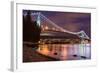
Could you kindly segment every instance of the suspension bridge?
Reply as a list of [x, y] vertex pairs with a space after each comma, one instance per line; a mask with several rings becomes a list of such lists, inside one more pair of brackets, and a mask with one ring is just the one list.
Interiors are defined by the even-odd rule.
[[[41, 36], [54, 36], [55, 32], [58, 33], [55, 35], [57, 36], [57, 34], [61, 33], [67, 34], [71, 34], [77, 36], [82, 39], [89, 39], [88, 35], [82, 30], [78, 32], [72, 32], [65, 29], [61, 27], [46, 17], [46, 16], [39, 12], [36, 12], [31, 14], [33, 17], [36, 17], [34, 18], [36, 22], [37, 20], [37, 24], [41, 27], [42, 30], [41, 33], [42, 31]], [[52, 33], [51, 34], [51, 32], [52, 32]], [[65, 36], [66, 36], [66, 35], [65, 34]]]

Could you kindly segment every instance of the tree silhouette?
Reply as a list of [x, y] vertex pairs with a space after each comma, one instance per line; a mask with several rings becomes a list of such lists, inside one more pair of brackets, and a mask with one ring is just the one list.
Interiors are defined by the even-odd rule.
[[27, 14], [26, 16], [23, 16], [23, 41], [33, 42], [34, 43], [38, 43], [38, 42], [40, 39], [40, 34], [41, 30], [39, 26], [36, 21], [32, 21], [31, 15], [31, 11], [29, 10], [28, 9]]

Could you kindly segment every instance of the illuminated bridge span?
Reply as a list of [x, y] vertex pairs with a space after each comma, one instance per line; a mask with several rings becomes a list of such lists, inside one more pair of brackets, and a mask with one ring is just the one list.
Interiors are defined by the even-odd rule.
[[[58, 35], [58, 37], [62, 37], [60, 34], [60, 36], [57, 34], [61, 33], [62, 31], [62, 33], [65, 37], [67, 33], [68, 35], [68, 33], [76, 36], [83, 39], [86, 38], [84, 39], [89, 39], [89, 38], [83, 30], [78, 32], [71, 32], [67, 30], [66, 30], [63, 28], [59, 26], [53, 22], [45, 16], [39, 12], [35, 12], [37, 13], [33, 13], [30, 15], [35, 16], [35, 18], [37, 22], [37, 23], [41, 28], [41, 33], [42, 31], [41, 36], [52, 36], [50, 37], [57, 36]], [[49, 33], [47, 32], [50, 31]], [[56, 33], [57, 35], [55, 35]], [[55, 34], [54, 35], [54, 33], [55, 33]]]

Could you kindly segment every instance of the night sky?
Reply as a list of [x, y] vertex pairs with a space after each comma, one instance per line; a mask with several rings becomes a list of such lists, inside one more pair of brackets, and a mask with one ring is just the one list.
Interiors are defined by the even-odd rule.
[[[72, 12], [63, 12], [49, 11], [37, 11], [31, 10], [31, 13], [38, 12], [40, 12], [41, 13], [53, 22], [63, 28], [69, 31], [74, 32], [78, 32], [82, 30], [84, 30], [87, 35], [91, 38], [91, 13], [86, 13]], [[23, 15], [26, 15], [28, 10], [23, 10]]]

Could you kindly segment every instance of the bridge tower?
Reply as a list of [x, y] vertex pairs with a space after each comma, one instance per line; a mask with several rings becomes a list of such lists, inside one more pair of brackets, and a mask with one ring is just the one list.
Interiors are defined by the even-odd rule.
[[38, 25], [40, 26], [41, 22], [40, 15], [42, 13], [38, 12], [37, 15], [37, 20], [36, 20]]

